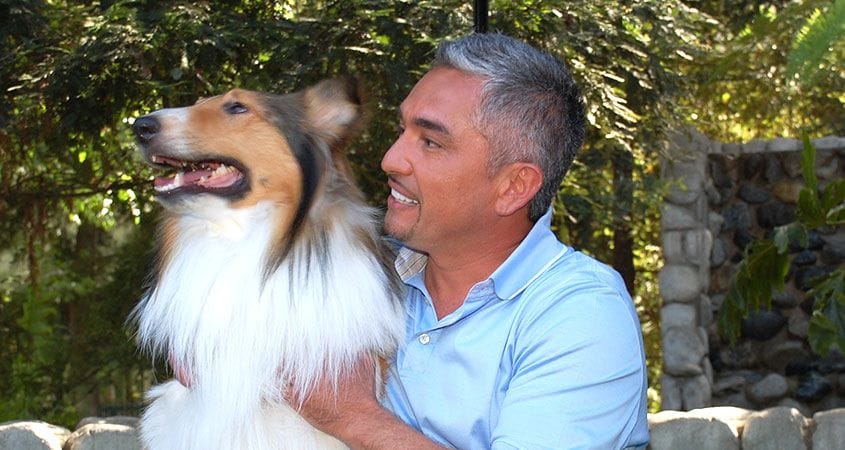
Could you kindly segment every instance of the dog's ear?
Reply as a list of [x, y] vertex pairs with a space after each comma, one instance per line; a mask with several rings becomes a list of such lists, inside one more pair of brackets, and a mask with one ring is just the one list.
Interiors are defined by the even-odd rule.
[[305, 116], [308, 127], [310, 131], [323, 139], [334, 149], [349, 138], [360, 127], [363, 117], [363, 108], [361, 98], [361, 86], [357, 79], [351, 76], [346, 76], [325, 80], [305, 90], [304, 95]]

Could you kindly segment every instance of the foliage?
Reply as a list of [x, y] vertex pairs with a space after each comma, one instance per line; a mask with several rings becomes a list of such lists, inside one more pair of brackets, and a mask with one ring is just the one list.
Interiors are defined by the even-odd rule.
[[[771, 309], [772, 291], [783, 291], [789, 267], [789, 246], [794, 245], [801, 248], [807, 247], [808, 232], [819, 228], [845, 225], [845, 180], [841, 179], [833, 181], [820, 190], [814, 170], [815, 164], [815, 149], [805, 136], [802, 157], [802, 167], [805, 186], [800, 190], [795, 222], [778, 227], [771, 239], [757, 239], [747, 246], [744, 252], [743, 260], [739, 263], [720, 312], [719, 331], [733, 343], [738, 338], [741, 321], [751, 312]], [[819, 354], [826, 354], [833, 350], [845, 351], [845, 268], [840, 267], [832, 272], [814, 279], [808, 295], [814, 300], [808, 338], [811, 348]]]
[[826, 13], [819, 9], [815, 9], [805, 24], [797, 34], [789, 55], [786, 70], [787, 78], [791, 78], [798, 74], [804, 85], [811, 85], [815, 82], [815, 78], [819, 68], [824, 64], [831, 65], [836, 63], [832, 61], [825, 62], [825, 57], [833, 54], [833, 45], [841, 45], [845, 38], [845, 0], [834, 0]]
[[[713, 138], [728, 142], [777, 137], [799, 137], [803, 131], [813, 135], [842, 135], [845, 131], [842, 113], [845, 96], [845, 48], [840, 23], [832, 19], [838, 18], [841, 1], [817, 0], [791, 1], [780, 0], [763, 2], [714, 0], [702, 2], [702, 8], [709, 12], [712, 18], [729, 26], [712, 28], [699, 36], [712, 50], [694, 61], [686, 68], [693, 90], [682, 101], [688, 118], [701, 131]], [[815, 49], [828, 49], [820, 59], [806, 59], [807, 67], [814, 67], [813, 83], [804, 83], [803, 75], [788, 76], [788, 61], [809, 57], [810, 53], [799, 46], [792, 52], [788, 51], [797, 41]], [[795, 39], [805, 25], [814, 30], [828, 29], [828, 33], [809, 33], [807, 39]], [[812, 21], [816, 11], [821, 11], [820, 17], [830, 18], [829, 26], [820, 26], [826, 21]], [[830, 35], [831, 30], [839, 36], [825, 45], [816, 36], [823, 38]]]

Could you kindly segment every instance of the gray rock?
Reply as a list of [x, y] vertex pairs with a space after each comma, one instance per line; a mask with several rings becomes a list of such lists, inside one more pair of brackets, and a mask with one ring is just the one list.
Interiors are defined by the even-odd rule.
[[706, 374], [701, 375], [685, 379], [681, 387], [682, 392], [684, 409], [689, 410], [710, 406], [712, 388]]
[[815, 372], [811, 372], [801, 377], [800, 381], [795, 393], [795, 397], [799, 400], [811, 403], [821, 400], [823, 398], [832, 391], [833, 387], [831, 382], [825, 377]]
[[809, 327], [809, 318], [801, 309], [797, 308], [789, 312], [788, 323], [788, 329], [791, 334], [802, 339], [806, 339], [808, 337]]
[[840, 149], [845, 147], [845, 138], [841, 137], [833, 136], [827, 136], [811, 140], [814, 146], [818, 151]]
[[814, 264], [818, 259], [815, 252], [808, 250], [803, 250], [793, 257], [792, 264], [796, 266], [806, 266]]
[[714, 240], [712, 249], [711, 254], [710, 262], [711, 266], [715, 268], [723, 265], [727, 259], [727, 252], [725, 242], [723, 239], [719, 238], [719, 239]]
[[742, 148], [739, 144], [733, 143], [722, 143], [721, 153], [726, 154], [737, 154], [741, 152]]
[[673, 327], [664, 329], [663, 334], [664, 371], [670, 375], [679, 376], [692, 376], [703, 374], [702, 360], [707, 354], [707, 345], [696, 330], [684, 327]]
[[803, 147], [802, 142], [797, 139], [783, 138], [776, 138], [767, 142], [767, 152], [783, 152], [800, 151]]
[[781, 328], [786, 324], [787, 320], [778, 310], [772, 311], [759, 311], [751, 314], [741, 322], [741, 330], [742, 336], [753, 340], [764, 341], [769, 339], [776, 335]]
[[816, 426], [812, 439], [812, 448], [816, 450], [822, 449], [827, 450], [841, 449], [843, 441], [845, 443], [845, 409], [842, 408], [833, 410], [818, 412], [812, 416]]
[[806, 440], [812, 422], [802, 415], [796, 408], [774, 407], [762, 411], [751, 413], [746, 419], [741, 438], [741, 449], [746, 450], [807, 450]]
[[701, 266], [708, 263], [713, 241], [712, 236], [708, 229], [701, 229], [690, 230], [684, 233], [683, 238], [683, 243], [685, 260], [690, 263]]
[[661, 270], [659, 276], [659, 281], [660, 291], [665, 302], [680, 302], [687, 303], [698, 299], [699, 294], [703, 291], [697, 268], [685, 265], [665, 265]]
[[667, 329], [674, 327], [684, 327], [693, 328], [697, 326], [696, 309], [693, 305], [681, 303], [668, 303], [661, 310], [661, 327]]
[[782, 165], [785, 171], [790, 178], [794, 178], [801, 177], [802, 173], [802, 169], [801, 165], [802, 157], [800, 152], [791, 152], [784, 155]]
[[683, 240], [684, 231], [664, 231], [661, 236], [662, 240], [662, 249], [664, 261], [667, 263], [684, 263]]
[[77, 425], [76, 430], [90, 424], [114, 424], [128, 426], [134, 428], [138, 428], [140, 421], [139, 417], [129, 416], [118, 416], [100, 417], [92, 416], [81, 419]]
[[795, 220], [795, 207], [778, 201], [774, 201], [761, 205], [757, 210], [757, 220], [759, 225], [764, 228], [772, 228], [790, 223]]
[[779, 374], [774, 373], [770, 373], [761, 380], [749, 386], [747, 393], [748, 398], [760, 405], [765, 405], [784, 397], [787, 393], [788, 389], [788, 384], [786, 378]]
[[839, 231], [836, 233], [819, 237], [822, 242], [823, 242], [821, 258], [824, 263], [833, 266], [837, 266], [845, 261], [845, 231]]
[[660, 378], [661, 386], [661, 410], [682, 410], [683, 406], [683, 402], [681, 390], [681, 384], [680, 379], [664, 373]]
[[715, 157], [711, 159], [709, 163], [710, 171], [710, 175], [714, 187], [719, 188], [731, 189], [733, 186], [733, 180], [728, 170], [726, 162], [724, 158]]
[[13, 421], [0, 424], [0, 449], [19, 450], [62, 450], [67, 438], [71, 434], [69, 430], [41, 421]]
[[771, 196], [768, 191], [749, 183], [744, 183], [739, 187], [738, 195], [743, 201], [754, 204], [758, 204], [763, 203], [769, 200]]
[[765, 152], [767, 143], [762, 140], [756, 139], [746, 143], [742, 145], [741, 152], [751, 154], [756, 154]]
[[781, 180], [785, 175], [780, 162], [779, 159], [773, 156], [768, 156], [765, 160], [763, 174], [763, 179], [766, 183], [770, 184], [775, 183]]
[[707, 228], [714, 237], [719, 235], [722, 229], [724, 223], [724, 219], [720, 214], [712, 210], [708, 212], [707, 221]]
[[772, 194], [780, 201], [790, 204], [796, 204], [799, 198], [801, 189], [804, 187], [804, 183], [799, 181], [787, 180], [782, 180], [771, 187]]
[[806, 361], [807, 347], [803, 341], [795, 340], [786, 340], [784, 341], [765, 345], [763, 352], [763, 360], [767, 367], [781, 374], [789, 364], [798, 361]]
[[747, 384], [744, 376], [736, 374], [726, 374], [718, 379], [713, 386], [713, 393], [722, 394], [729, 391], [736, 392], [743, 390]]
[[689, 209], [669, 203], [664, 203], [662, 207], [661, 218], [661, 226], [664, 231], [675, 230], [682, 230], [696, 228], [700, 227], [701, 225], [694, 215]]
[[733, 203], [723, 210], [721, 214], [724, 220], [721, 232], [728, 232], [738, 230], [746, 230], [750, 228], [752, 220], [751, 214], [747, 204], [743, 203]]
[[142, 450], [142, 448], [136, 428], [131, 426], [107, 423], [90, 423], [76, 430], [68, 439], [65, 450]]
[[697, 199], [701, 194], [704, 187], [705, 170], [703, 162], [694, 161], [671, 162], [667, 162], [667, 167], [663, 177], [677, 180], [670, 187], [665, 197], [673, 203], [683, 205], [691, 203]]
[[676, 450], [680, 449], [713, 450], [720, 450], [739, 449], [739, 435], [736, 428], [712, 416], [695, 416], [674, 411], [662, 411], [650, 416], [649, 420], [650, 438], [649, 448], [653, 450]]
[[772, 306], [779, 308], [792, 308], [798, 305], [799, 302], [798, 299], [787, 290], [779, 291], [773, 289], [772, 294]]

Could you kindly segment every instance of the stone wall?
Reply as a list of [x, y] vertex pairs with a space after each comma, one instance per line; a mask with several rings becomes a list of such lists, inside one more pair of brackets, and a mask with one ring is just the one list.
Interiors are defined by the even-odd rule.
[[[694, 130], [674, 135], [669, 160], [664, 161], [662, 177], [671, 182], [662, 210], [662, 240], [665, 264], [660, 274], [660, 285], [664, 303], [661, 313], [661, 322], [664, 359], [664, 375], [661, 380], [664, 410], [685, 410], [724, 405], [757, 410], [775, 406], [795, 407], [808, 418], [815, 412], [845, 406], [845, 361], [840, 354], [825, 359], [810, 351], [806, 341], [812, 302], [805, 296], [810, 278], [841, 266], [845, 260], [845, 229], [831, 229], [812, 233], [807, 248], [790, 248], [791, 267], [786, 291], [774, 295], [772, 310], [751, 315], [742, 325], [741, 339], [732, 347], [723, 342], [716, 332], [716, 319], [730, 279], [746, 245], [755, 237], [766, 236], [774, 227], [794, 221], [796, 200], [803, 183], [801, 176], [801, 142], [794, 139], [779, 139], [738, 144], [717, 144]], [[817, 149], [816, 171], [821, 185], [845, 175], [845, 137], [826, 137], [813, 141]]]
[[[794, 450], [828, 450], [841, 449], [845, 438], [845, 408], [817, 413], [810, 418], [804, 416], [795, 408], [779, 407], [758, 411], [754, 411], [733, 407], [718, 407], [693, 410], [688, 412], [666, 411], [649, 415], [648, 419], [651, 438], [649, 449], [662, 450], [692, 449], [699, 450], [761, 449]], [[89, 418], [82, 421], [74, 432], [61, 427], [38, 421], [19, 421], [0, 424], [0, 450], [141, 450], [136, 431], [137, 419], [130, 417], [112, 417], [108, 418]]]

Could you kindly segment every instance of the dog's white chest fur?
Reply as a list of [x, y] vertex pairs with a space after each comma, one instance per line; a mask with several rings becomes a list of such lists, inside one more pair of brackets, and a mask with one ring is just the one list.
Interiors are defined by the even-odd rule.
[[164, 352], [192, 376], [191, 389], [172, 381], [156, 387], [148, 394], [152, 402], [142, 419], [142, 438], [149, 449], [295, 449], [343, 447], [339, 443], [314, 430], [285, 403], [281, 392], [290, 383], [303, 392], [324, 372], [336, 377], [364, 352], [392, 353], [404, 325], [399, 305], [393, 299], [379, 261], [355, 238], [356, 222], [373, 220], [366, 209], [346, 212], [339, 222], [318, 229], [321, 237], [315, 246], [295, 247], [277, 270], [264, 279], [267, 251], [273, 244], [273, 206], [260, 203], [252, 208], [237, 210], [222, 208], [219, 217], [180, 217], [166, 267], [137, 312], [140, 341], [154, 352]]

